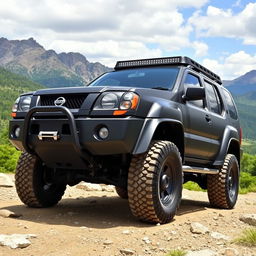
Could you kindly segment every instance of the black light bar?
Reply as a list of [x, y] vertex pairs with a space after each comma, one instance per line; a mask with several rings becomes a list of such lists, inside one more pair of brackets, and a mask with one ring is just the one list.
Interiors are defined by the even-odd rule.
[[177, 56], [173, 57], [169, 57], [157, 58], [147, 59], [133, 60], [123, 61], [119, 61], [116, 63], [115, 70], [119, 70], [132, 68], [141, 67], [153, 66], [166, 65], [184, 65], [188, 66], [189, 65], [194, 69], [204, 74], [210, 78], [216, 81], [217, 83], [222, 84], [220, 77], [208, 69], [204, 67], [195, 61], [185, 56]]

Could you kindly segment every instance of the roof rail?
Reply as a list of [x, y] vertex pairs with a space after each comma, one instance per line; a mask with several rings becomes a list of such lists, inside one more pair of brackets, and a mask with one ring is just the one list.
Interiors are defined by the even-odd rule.
[[165, 65], [183, 65], [187, 66], [190, 65], [195, 70], [202, 73], [208, 77], [215, 81], [219, 84], [223, 84], [219, 76], [203, 66], [198, 63], [190, 58], [185, 56], [175, 56], [173, 57], [154, 58], [148, 59], [129, 60], [125, 61], [118, 61], [114, 69], [117, 70], [127, 69], [131, 68], [140, 67], [154, 66]]

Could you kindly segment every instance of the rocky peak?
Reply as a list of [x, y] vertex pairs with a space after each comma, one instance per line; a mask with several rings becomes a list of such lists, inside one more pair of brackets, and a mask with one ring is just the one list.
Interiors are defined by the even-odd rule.
[[81, 63], [87, 65], [89, 64], [88, 59], [87, 61], [86, 57], [79, 53], [72, 52], [66, 53], [63, 52], [58, 55], [60, 60], [66, 65], [70, 68], [71, 68], [75, 65], [80, 62]]

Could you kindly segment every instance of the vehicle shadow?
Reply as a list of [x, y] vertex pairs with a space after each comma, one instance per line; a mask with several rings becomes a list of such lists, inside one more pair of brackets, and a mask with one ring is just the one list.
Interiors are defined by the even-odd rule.
[[[116, 196], [108, 197], [91, 197], [75, 199], [62, 199], [60, 203], [57, 206], [49, 208], [29, 208], [22, 204], [15, 205], [11, 205], [1, 208], [0, 209], [6, 209], [23, 215], [18, 220], [25, 220], [31, 222], [42, 223], [52, 225], [61, 225], [81, 227], [82, 226], [89, 228], [104, 229], [120, 226], [152, 227], [152, 224], [144, 223], [137, 220], [132, 214], [127, 201]], [[177, 218], [180, 216], [195, 212], [204, 211], [209, 204], [206, 202], [183, 199], [181, 203], [180, 207], [177, 213]]]

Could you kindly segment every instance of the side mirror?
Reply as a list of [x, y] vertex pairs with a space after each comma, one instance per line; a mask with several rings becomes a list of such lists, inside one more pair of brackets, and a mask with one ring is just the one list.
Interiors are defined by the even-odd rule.
[[186, 101], [201, 100], [205, 98], [205, 88], [201, 87], [188, 87], [186, 90], [185, 94], [182, 97], [183, 100]]

